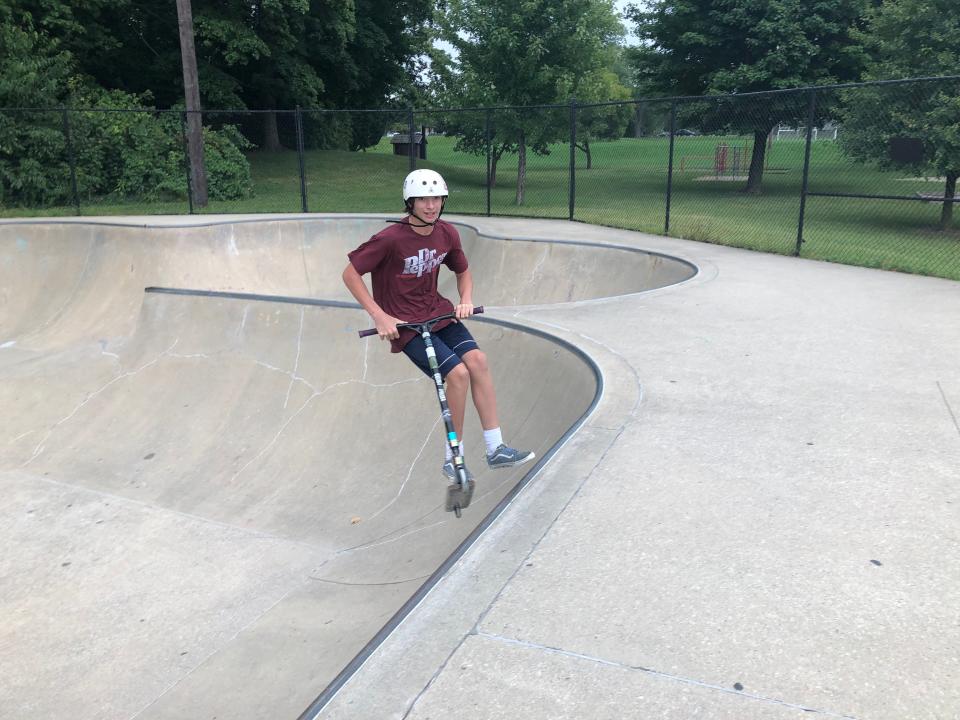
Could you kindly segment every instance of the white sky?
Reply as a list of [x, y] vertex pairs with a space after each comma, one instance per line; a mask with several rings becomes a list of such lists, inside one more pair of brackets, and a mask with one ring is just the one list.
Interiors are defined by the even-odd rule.
[[[629, 4], [636, 4], [641, 5], [645, 4], [645, 0], [614, 0], [614, 8], [617, 13], [621, 14]], [[626, 34], [624, 40], [627, 45], [634, 45], [639, 44], [636, 36], [632, 34], [631, 29], [632, 23], [624, 22], [624, 27]], [[455, 57], [457, 54], [453, 47], [444, 41], [439, 41], [435, 44]]]
[[[614, 3], [615, 10], [619, 13], [623, 12], [628, 4], [644, 5], [643, 0], [615, 0]], [[636, 36], [631, 33], [632, 22], [624, 22], [624, 25], [626, 33], [625, 42], [629, 45], [636, 45], [638, 42]]]

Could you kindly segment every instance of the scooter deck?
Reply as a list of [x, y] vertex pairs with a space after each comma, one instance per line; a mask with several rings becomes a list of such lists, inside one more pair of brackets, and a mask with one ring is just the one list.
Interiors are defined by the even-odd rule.
[[450, 484], [447, 489], [446, 502], [446, 512], [453, 512], [460, 518], [460, 511], [469, 507], [473, 494], [475, 481], [469, 480], [465, 489], [457, 482]]

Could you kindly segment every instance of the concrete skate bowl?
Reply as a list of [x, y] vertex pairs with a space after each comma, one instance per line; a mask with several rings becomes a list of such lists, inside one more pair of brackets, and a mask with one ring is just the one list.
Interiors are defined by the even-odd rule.
[[[335, 304], [346, 299], [339, 277], [348, 250], [385, 225], [376, 218], [223, 222], [194, 227], [133, 224], [13, 222], [0, 224], [0, 511], [4, 619], [0, 621], [0, 668], [6, 668], [0, 703], [13, 717], [53, 715], [68, 702], [74, 717], [296, 717], [324, 690], [337, 686], [532, 476], [529, 468], [491, 474], [482, 464], [479, 426], [468, 412], [466, 456], [479, 481], [476, 497], [460, 521], [443, 510], [445, 483], [438, 472], [444, 434], [431, 384], [408, 363], [388, 354], [376, 339], [360, 341], [355, 332], [369, 323], [364, 311]], [[587, 417], [601, 390], [600, 376], [584, 354], [561, 342], [505, 322], [472, 321], [471, 328], [491, 359], [509, 439], [545, 458]], [[580, 301], [592, 292], [635, 292], [679, 281], [693, 273], [685, 263], [632, 251], [580, 245], [498, 240], [461, 226], [465, 244], [482, 287], [484, 303]], [[200, 293], [143, 291], [152, 286], [194, 289]]]

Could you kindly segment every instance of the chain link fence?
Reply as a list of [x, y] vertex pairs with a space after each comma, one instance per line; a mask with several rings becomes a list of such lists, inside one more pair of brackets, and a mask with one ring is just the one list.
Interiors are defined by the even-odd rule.
[[208, 111], [202, 113], [207, 189], [191, 187], [184, 111], [85, 109], [0, 109], [0, 199], [2, 215], [307, 212], [403, 212], [400, 188], [404, 174], [419, 166], [441, 171], [451, 189], [447, 212], [575, 220], [804, 257], [960, 279], [960, 211], [954, 212], [960, 161], [960, 75], [712, 97], [643, 98], [634, 101], [549, 106], [439, 109]]
[[800, 253], [806, 257], [957, 278], [960, 240], [960, 209], [957, 205], [956, 180], [960, 170], [960, 77], [916, 83], [900, 83], [824, 89], [810, 99], [816, 106], [813, 116], [829, 115], [839, 128], [834, 142], [814, 142], [811, 157]]

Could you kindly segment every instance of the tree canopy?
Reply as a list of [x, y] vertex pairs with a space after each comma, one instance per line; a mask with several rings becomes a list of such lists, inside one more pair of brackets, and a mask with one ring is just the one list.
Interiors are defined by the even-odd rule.
[[[75, 184], [77, 196], [133, 196], [150, 199], [187, 196], [179, 115], [175, 113], [124, 112], [149, 106], [150, 96], [103, 89], [79, 72], [71, 52], [64, 49], [61, 42], [34, 28], [31, 17], [19, 17], [16, 24], [6, 10], [0, 9], [0, 107], [8, 109], [0, 115], [0, 202], [31, 205], [71, 203]], [[240, 151], [247, 142], [230, 126], [205, 132], [213, 197], [220, 199], [243, 197], [250, 192], [250, 167]], [[91, 108], [91, 112], [67, 112], [43, 110], [69, 105]]]
[[[379, 108], [410, 84], [409, 72], [416, 58], [429, 43], [433, 7], [429, 0], [225, 0], [193, 0], [192, 4], [202, 102], [205, 108], [229, 109], [322, 108]], [[149, 92], [159, 107], [173, 107], [182, 103], [183, 95], [175, 4], [143, 0], [93, 0], [83, 3], [68, 3], [63, 0], [8, 0], [6, 14], [20, 27], [26, 21], [72, 55], [77, 71], [100, 87], [138, 94]], [[369, 130], [347, 126], [338, 142], [353, 147], [370, 144]], [[272, 148], [281, 144], [274, 118], [267, 117], [258, 144]]]
[[[615, 46], [623, 31], [610, 0], [451, 0], [443, 20], [446, 38], [459, 52], [450, 83], [448, 105], [467, 107], [490, 106], [529, 106], [563, 104], [574, 98], [582, 101], [606, 99], [617, 79], [609, 72]], [[550, 143], [569, 134], [568, 113], [556, 110], [497, 111], [493, 140], [495, 159], [505, 152], [519, 153], [516, 202], [522, 205], [524, 196], [527, 150], [546, 155]], [[451, 119], [451, 128], [461, 135], [457, 148], [480, 153], [486, 149], [481, 117], [461, 115]]]
[[[628, 14], [636, 24], [637, 35], [647, 42], [633, 53], [639, 80], [649, 87], [671, 95], [739, 94], [853, 80], [858, 78], [860, 55], [854, 32], [869, 0], [651, 0], [647, 7], [631, 6]], [[754, 145], [746, 192], [760, 193], [767, 134], [780, 122], [805, 122], [805, 102], [776, 96], [735, 98], [730, 102], [701, 105], [694, 108], [702, 129], [753, 133]]]
[[[928, 173], [945, 178], [940, 224], [942, 229], [948, 229], [952, 222], [957, 180], [960, 175], [960, 80], [929, 82], [904, 86], [872, 86], [848, 91], [844, 94], [842, 148], [849, 156], [884, 168]], [[885, 0], [868, 13], [864, 30], [859, 33], [865, 56], [865, 79], [875, 80], [925, 76], [933, 77], [960, 71], [960, 5], [951, 0]], [[914, 158], [904, 158], [891, 151], [891, 142], [903, 139], [919, 144], [921, 152]]]

